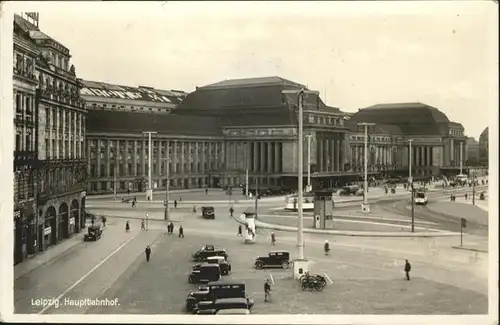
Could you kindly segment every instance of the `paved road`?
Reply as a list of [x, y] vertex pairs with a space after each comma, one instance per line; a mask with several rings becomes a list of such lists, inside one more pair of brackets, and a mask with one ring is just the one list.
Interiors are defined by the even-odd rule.
[[[165, 236], [161, 210], [155, 220], [150, 220], [148, 233], [138, 231], [140, 220], [147, 210], [140, 206], [134, 211], [130, 208], [114, 212], [131, 218], [132, 232], [124, 233], [124, 219], [110, 218], [103, 237], [100, 241], [79, 246], [66, 255], [18, 279], [15, 283], [15, 312], [40, 312], [44, 307], [32, 305], [31, 298], [69, 298], [73, 299], [94, 298], [117, 300], [117, 306], [91, 307], [60, 306], [42, 311], [46, 313], [148, 313], [182, 313], [186, 294], [195, 287], [187, 282], [187, 274], [192, 264], [189, 260], [190, 253], [201, 246], [209, 243], [224, 247], [228, 250], [234, 269], [229, 278], [245, 280], [249, 292], [256, 300], [255, 313], [324, 313], [375, 314], [385, 313], [422, 314], [470, 314], [487, 312], [487, 254], [452, 249], [452, 239], [444, 238], [354, 238], [312, 234], [305, 234], [306, 256], [315, 262], [312, 267], [313, 272], [327, 273], [334, 283], [322, 293], [303, 292], [290, 277], [290, 270], [258, 271], [252, 268], [252, 260], [258, 255], [264, 255], [271, 249], [285, 249], [295, 253], [296, 234], [275, 231], [279, 245], [272, 247], [268, 241], [271, 233], [264, 229], [258, 231], [257, 245], [244, 245], [236, 233], [237, 223], [224, 214], [214, 220], [204, 220], [187, 208], [181, 209], [174, 215], [185, 228], [186, 238], [180, 239], [175, 236]], [[273, 287], [274, 303], [264, 304], [262, 294], [263, 281], [271, 273], [275, 282]], [[413, 264], [413, 281], [403, 281], [402, 264], [407, 257]], [[153, 255], [150, 263], [145, 262], [143, 249], [149, 243], [153, 243]], [[326, 258], [322, 253], [322, 245], [327, 238], [331, 242], [332, 254]], [[245, 207], [238, 207], [236, 213], [241, 212]]]

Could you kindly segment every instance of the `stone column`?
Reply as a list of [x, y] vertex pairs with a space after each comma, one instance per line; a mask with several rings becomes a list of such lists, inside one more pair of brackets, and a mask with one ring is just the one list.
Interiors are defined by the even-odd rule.
[[105, 140], [106, 151], [106, 155], [105, 160], [106, 158], [105, 164], [106, 162], [106, 177], [110, 177], [111, 176], [110, 171], [110, 167], [111, 161], [110, 152], [111, 140], [107, 139], [108, 140]]
[[319, 135], [317, 138], [316, 149], [317, 147], [317, 158], [316, 171], [321, 172], [323, 169], [323, 157], [324, 155], [322, 143], [322, 139]]
[[280, 167], [282, 163], [280, 158], [281, 156], [280, 150], [281, 146], [281, 142], [275, 142], [275, 157], [274, 155], [275, 161], [275, 172], [278, 173], [281, 171], [281, 167]]
[[134, 140], [132, 140], [132, 156], [131, 154], [132, 167], [131, 176], [137, 177], [137, 142], [134, 138]]
[[274, 172], [273, 163], [274, 159], [273, 154], [273, 146], [274, 142], [268, 142], [267, 145], [267, 171], [268, 173], [272, 173]]
[[342, 167], [341, 158], [342, 153], [341, 148], [341, 140], [337, 138], [335, 141], [336, 162], [336, 171], [339, 172], [340, 172]]
[[[124, 173], [125, 177], [129, 177], [130, 176], [129, 163], [129, 158], [128, 160], [129, 154], [129, 141], [131, 141], [127, 139], [126, 141], [125, 139], [124, 150], [124, 155], [123, 159], [124, 163]], [[127, 183], [126, 188], [128, 188], [128, 184]]]
[[[87, 158], [86, 156], [87, 164], [87, 173], [88, 177], [91, 177], [91, 163], [93, 163], [94, 162], [92, 158], [91, 157], [91, 147], [89, 144], [87, 147]], [[97, 152], [97, 157], [98, 159], [99, 155]], [[98, 165], [97, 168], [99, 167]], [[49, 184], [45, 185], [46, 186]]]
[[259, 168], [258, 159], [258, 143], [259, 142], [255, 141], [253, 143], [253, 172], [258, 172], [258, 166]]

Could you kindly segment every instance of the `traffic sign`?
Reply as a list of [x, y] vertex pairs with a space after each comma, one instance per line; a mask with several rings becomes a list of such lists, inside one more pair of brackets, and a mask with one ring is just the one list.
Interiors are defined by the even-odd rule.
[[465, 218], [461, 218], [461, 226], [462, 228], [466, 228], [467, 222], [467, 220]]

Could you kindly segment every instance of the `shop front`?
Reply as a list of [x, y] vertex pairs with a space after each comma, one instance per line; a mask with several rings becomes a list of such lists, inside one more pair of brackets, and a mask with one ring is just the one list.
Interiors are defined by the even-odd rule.
[[51, 205], [47, 210], [45, 216], [44, 224], [42, 234], [43, 232], [43, 250], [45, 250], [57, 243], [57, 235], [56, 231], [57, 229], [57, 225], [56, 220], [57, 222], [56, 209]]

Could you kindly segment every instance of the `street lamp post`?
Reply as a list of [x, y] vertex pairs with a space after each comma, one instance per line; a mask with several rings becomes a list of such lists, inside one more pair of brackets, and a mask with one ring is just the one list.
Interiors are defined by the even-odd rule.
[[309, 192], [312, 190], [311, 181], [311, 139], [312, 135], [311, 134], [307, 134], [306, 136], [308, 140], [308, 147], [307, 151], [308, 157], [308, 166], [307, 164], [308, 169], [307, 176], [307, 192]]
[[319, 92], [315, 91], [311, 91], [304, 89], [298, 90], [286, 90], [282, 91], [282, 94], [298, 94], [298, 171], [297, 175], [298, 179], [298, 257], [294, 264], [294, 276], [298, 279], [302, 274], [300, 273], [307, 271], [308, 265], [304, 257], [303, 223], [303, 102], [305, 94], [314, 94], [318, 96]]
[[170, 162], [170, 158], [164, 158], [164, 160], [166, 164], [166, 187], [165, 202], [165, 206], [164, 219], [165, 221], [169, 220], [169, 197], [170, 177], [170, 166], [169, 168]]
[[151, 131], [144, 131], [143, 134], [148, 134], [149, 145], [148, 146], [148, 184], [147, 197], [152, 203], [153, 199], [153, 195], [152, 176], [152, 167], [151, 169], [152, 163], [152, 136], [153, 134], [157, 134], [157, 132]]
[[413, 139], [408, 139], [409, 145], [409, 176], [408, 180], [410, 188], [411, 198], [411, 232], [415, 232], [415, 224], [414, 195], [414, 187], [412, 177], [412, 145]]
[[460, 158], [459, 156], [460, 160], [460, 173], [458, 174], [462, 175], [463, 163], [463, 142], [460, 142]]
[[364, 126], [364, 198], [362, 208], [363, 212], [370, 212], [368, 201], [368, 147], [368, 127], [371, 126], [375, 125], [375, 123], [372, 123], [362, 122], [357, 124], [360, 126]]

